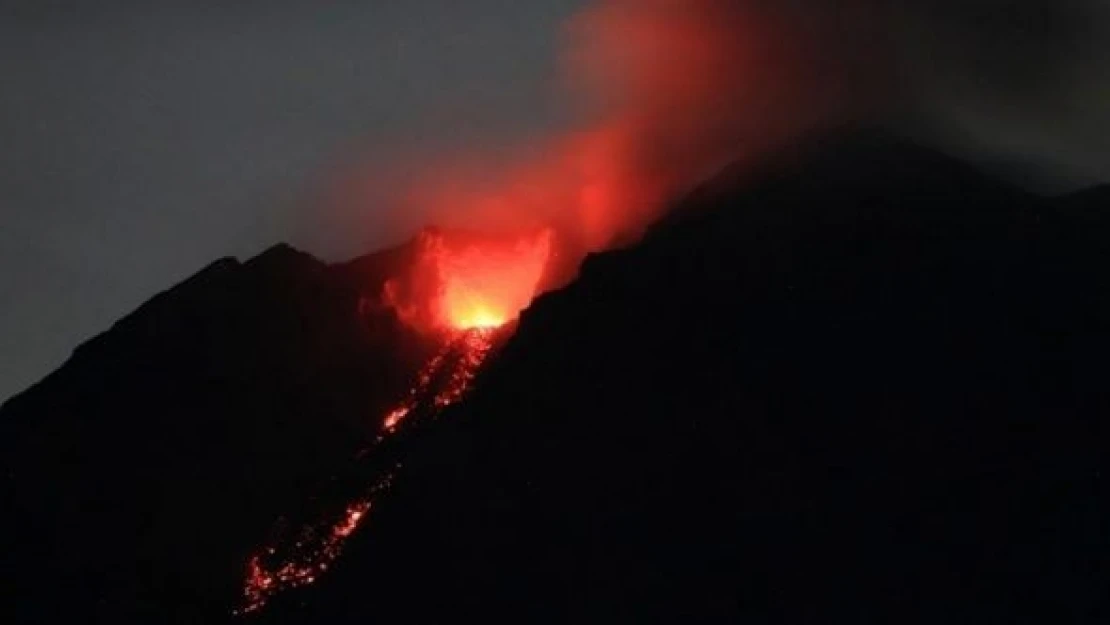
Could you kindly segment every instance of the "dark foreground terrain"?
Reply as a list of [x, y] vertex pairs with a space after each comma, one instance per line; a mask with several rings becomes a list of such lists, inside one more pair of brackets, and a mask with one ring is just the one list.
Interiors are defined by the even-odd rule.
[[[404, 470], [328, 576], [309, 589], [281, 596], [248, 621], [281, 624], [500, 622], [513, 623], [1102, 623], [1109, 619], [1110, 507], [1107, 497], [1110, 322], [1110, 190], [1094, 190], [1068, 198], [1042, 199], [1007, 187], [941, 155], [873, 132], [816, 140], [768, 176], [742, 177], [726, 172], [683, 201], [636, 246], [587, 258], [575, 283], [538, 299], [464, 401], [408, 448]], [[407, 254], [404, 247], [343, 266], [327, 266], [284, 247], [247, 262], [221, 261], [158, 298], [81, 348], [63, 368], [1, 409], [3, 623], [210, 623], [228, 619], [245, 559], [289, 501], [301, 501], [359, 446], [377, 414], [400, 394], [431, 348], [369, 299]]]

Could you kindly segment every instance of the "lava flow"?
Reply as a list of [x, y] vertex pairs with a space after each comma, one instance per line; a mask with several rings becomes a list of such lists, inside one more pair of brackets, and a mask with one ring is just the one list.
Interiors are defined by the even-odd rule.
[[457, 332], [418, 374], [416, 383], [410, 390], [404, 402], [387, 414], [382, 423], [382, 429], [385, 434], [393, 434], [408, 417], [424, 408], [433, 418], [441, 410], [461, 400], [469, 389], [472, 381], [492, 348], [497, 328], [479, 326]]
[[366, 496], [349, 504], [337, 518], [304, 527], [290, 545], [274, 544], [249, 559], [243, 593], [243, 604], [241, 609], [235, 611], [235, 615], [248, 614], [260, 610], [274, 596], [281, 592], [313, 584], [340, 555], [345, 541], [359, 526], [372, 508], [372, 496], [390, 486], [392, 475], [387, 473], [371, 490]]
[[[454, 246], [440, 235], [423, 235], [420, 257], [408, 275], [388, 282], [385, 297], [406, 321], [422, 330], [430, 330], [444, 342], [441, 348], [422, 368], [404, 399], [384, 416], [374, 445], [379, 445], [400, 430], [433, 420], [448, 407], [462, 400], [491, 352], [503, 326], [512, 321], [534, 296], [549, 255], [551, 235], [547, 230], [534, 237], [523, 237], [511, 243]], [[375, 498], [392, 484], [393, 470], [380, 473], [371, 487], [354, 496], [341, 510], [319, 515], [316, 521], [305, 525], [291, 541], [275, 542], [248, 560], [242, 606], [235, 614], [247, 614], [259, 611], [278, 593], [313, 584], [341, 554], [346, 541], [366, 519]], [[356, 462], [368, 457], [377, 448], [373, 446], [355, 458]]]
[[[250, 558], [243, 593], [243, 605], [235, 614], [246, 614], [258, 611], [273, 597], [283, 592], [312, 584], [323, 574], [340, 555], [346, 541], [365, 519], [371, 509], [374, 497], [389, 487], [394, 476], [387, 472], [367, 493], [354, 498], [338, 515], [332, 514], [302, 528], [293, 542], [286, 544], [273, 544]], [[403, 422], [432, 420], [441, 412], [464, 397], [477, 373], [492, 349], [497, 328], [475, 327], [458, 331], [421, 371], [404, 401], [386, 414], [381, 425], [382, 433], [375, 442], [381, 443], [387, 435], [396, 433]]]

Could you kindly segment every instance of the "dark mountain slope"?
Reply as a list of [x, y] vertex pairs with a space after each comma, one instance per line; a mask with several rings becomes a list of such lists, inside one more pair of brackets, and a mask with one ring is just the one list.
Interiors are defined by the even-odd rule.
[[1110, 211], [1110, 185], [1100, 185], [1075, 192], [1061, 197], [1056, 200], [1061, 209], [1076, 215], [1082, 215], [1092, 218], [1106, 219], [1107, 212]]
[[1079, 191], [1053, 200], [1054, 208], [1065, 217], [1069, 223], [1074, 223], [1077, 227], [1063, 233], [1063, 236], [1070, 237], [1078, 248], [1099, 251], [1103, 260], [1110, 251], [1110, 246], [1105, 244], [1110, 236], [1110, 184]]
[[[278, 597], [254, 620], [267, 623], [612, 622], [878, 623], [1105, 622], [1108, 557], [1106, 353], [1110, 353], [1107, 239], [1065, 201], [1043, 201], [981, 176], [962, 163], [882, 134], [855, 131], [811, 140], [754, 175], [747, 169], [728, 170], [683, 201], [636, 246], [588, 258], [577, 282], [536, 302], [464, 402], [403, 449], [404, 468], [328, 576], [311, 588]], [[360, 443], [371, 418], [400, 394], [429, 349], [369, 295], [410, 260], [408, 246], [331, 268], [283, 246], [249, 262], [222, 261], [156, 299], [80, 349], [61, 370], [0, 409], [2, 622], [213, 623], [227, 617], [246, 556], [279, 513], [308, 500]]]
[[775, 177], [740, 186], [727, 176], [704, 187], [637, 247], [590, 257], [575, 284], [539, 299], [468, 399], [409, 461], [396, 486], [326, 583], [267, 611], [263, 623], [597, 622], [862, 623], [1105, 622], [1107, 605], [1104, 575], [1110, 556], [1105, 427], [1110, 321], [1104, 243], [1076, 236], [1085, 226], [1053, 205], [995, 183], [936, 153], [875, 135], [828, 141]]
[[78, 349], [62, 368], [0, 409], [0, 458], [3, 480], [3, 622], [197, 622], [224, 615], [237, 592], [246, 550], [255, 547], [278, 514], [303, 497], [350, 457], [377, 424], [377, 414], [402, 394], [431, 347], [404, 327], [386, 308], [365, 305], [364, 295], [376, 296], [385, 277], [406, 263], [407, 246], [332, 268], [289, 247], [278, 246], [245, 263], [223, 259], [154, 299]]

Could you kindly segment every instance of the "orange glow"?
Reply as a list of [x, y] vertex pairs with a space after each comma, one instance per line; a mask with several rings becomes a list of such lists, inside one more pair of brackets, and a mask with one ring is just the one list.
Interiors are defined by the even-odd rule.
[[550, 233], [544, 233], [536, 237], [520, 239], [511, 246], [504, 247], [472, 245], [453, 253], [441, 240], [435, 249], [437, 263], [443, 283], [441, 314], [455, 329], [488, 328], [500, 326], [514, 318], [529, 304], [534, 294], [550, 252]]
[[[274, 596], [284, 591], [313, 584], [341, 554], [345, 542], [354, 532], [365, 518], [371, 507], [371, 500], [367, 498], [350, 503], [337, 521], [303, 528], [293, 545], [282, 548], [271, 546], [264, 550], [262, 554], [252, 556], [247, 564], [247, 572], [243, 592], [243, 606], [234, 613], [239, 615], [257, 612]], [[392, 476], [388, 475], [370, 491], [372, 495], [388, 486]]]
[[[399, 226], [412, 227], [413, 221], [471, 228], [522, 229], [545, 225], [558, 229], [562, 254], [556, 271], [573, 272], [585, 253], [633, 242], [668, 206], [727, 165], [754, 163], [762, 154], [811, 129], [836, 122], [861, 95], [844, 87], [851, 82], [827, 52], [842, 39], [829, 40], [807, 26], [813, 3], [763, 3], [733, 0], [592, 0], [565, 25], [560, 58], [571, 109], [582, 114], [572, 125], [549, 135], [531, 135], [520, 144], [475, 151], [469, 147], [420, 156], [407, 173], [388, 176], [368, 171], [347, 190], [356, 203], [369, 190], [403, 183], [394, 193]], [[468, 326], [496, 324], [503, 316], [498, 308], [486, 310], [472, 306], [462, 316]], [[855, 12], [836, 4], [837, 15]]]
[[427, 231], [422, 234], [418, 242], [418, 257], [408, 273], [386, 283], [385, 300], [394, 306], [405, 321], [421, 329], [457, 331], [480, 328], [496, 328], [515, 319], [534, 297], [550, 257], [553, 234], [549, 229], [538, 233], [508, 238], [483, 237]]
[[[839, 98], [854, 99], [836, 66], [813, 62], [827, 56], [825, 45], [796, 28], [795, 4], [810, 9], [811, 3], [762, 3], [728, 0], [595, 0], [567, 26], [566, 69], [577, 94], [587, 98], [574, 107], [590, 114], [568, 131], [533, 140], [507, 158], [469, 152], [422, 164], [396, 200], [405, 229], [417, 222], [528, 232], [512, 237], [479, 237], [455, 232], [425, 231], [417, 241], [411, 265], [385, 284], [383, 299], [405, 323], [444, 341], [440, 352], [427, 362], [398, 406], [380, 418], [377, 443], [433, 419], [466, 396], [493, 347], [496, 329], [515, 320], [549, 282], [573, 271], [585, 253], [625, 243], [639, 236], [667, 205], [726, 164], [747, 161], [836, 112]], [[248, 561], [242, 613], [255, 611], [280, 592], [315, 582], [339, 555], [346, 539], [365, 521], [373, 494], [390, 483], [387, 475], [382, 483], [352, 499], [349, 507], [329, 510], [286, 540], [265, 549]], [[365, 188], [397, 184], [392, 175], [378, 180], [372, 176]], [[361, 206], [363, 185], [346, 192]], [[558, 259], [553, 252], [555, 230], [560, 234]]]
[[[248, 560], [243, 590], [243, 605], [233, 614], [242, 615], [258, 612], [274, 597], [284, 592], [316, 583], [342, 553], [346, 541], [360, 526], [370, 511], [372, 502], [377, 495], [391, 486], [393, 474], [388, 472], [367, 493], [351, 502], [337, 515], [333, 512], [316, 522], [303, 526], [292, 541], [277, 542], [263, 549]], [[474, 379], [493, 348], [497, 330], [487, 327], [472, 327], [451, 334], [440, 350], [420, 371], [414, 384], [400, 405], [384, 416], [379, 442], [395, 434], [407, 419], [434, 419], [446, 408], [460, 401], [470, 389]]]
[[422, 408], [428, 408], [426, 404], [430, 398], [432, 412], [443, 409], [461, 400], [469, 390], [471, 383], [492, 349], [496, 328], [486, 327], [474, 327], [454, 334], [418, 374], [416, 382], [401, 405], [388, 413], [382, 422], [382, 430], [386, 435], [395, 433], [404, 420]]
[[396, 428], [400, 423], [408, 414], [412, 407], [406, 403], [390, 412], [383, 421], [383, 429], [390, 431]]
[[487, 358], [493, 346], [494, 331], [490, 328], [477, 327], [464, 332], [453, 343], [455, 349], [458, 353], [449, 375], [433, 399], [434, 408], [441, 409], [453, 405], [462, 399], [470, 389], [472, 383], [479, 370]]

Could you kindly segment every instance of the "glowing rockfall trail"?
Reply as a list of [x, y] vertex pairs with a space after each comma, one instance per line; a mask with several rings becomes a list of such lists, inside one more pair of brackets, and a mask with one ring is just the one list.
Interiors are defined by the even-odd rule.
[[458, 331], [418, 374], [416, 384], [411, 388], [407, 397], [401, 404], [387, 414], [382, 423], [383, 436], [394, 433], [408, 417], [423, 408], [429, 408], [430, 416], [435, 416], [441, 410], [461, 400], [469, 389], [474, 378], [490, 352], [497, 327], [475, 327], [470, 329]]
[[463, 399], [504, 330], [534, 298], [552, 252], [554, 233], [549, 229], [510, 238], [450, 237], [437, 231], [425, 231], [416, 242], [417, 257], [405, 273], [386, 282], [382, 298], [410, 328], [442, 339], [440, 350], [418, 371], [415, 381], [400, 403], [380, 417], [377, 435], [370, 447], [357, 454], [351, 467], [353, 482], [370, 486], [354, 489], [356, 493], [331, 491], [332, 508], [317, 512], [294, 533], [284, 532], [248, 559], [241, 603], [235, 614], [242, 615], [259, 611], [276, 595], [315, 583], [340, 556], [349, 538], [365, 524], [377, 497], [390, 487], [399, 464], [386, 469], [372, 465], [383, 461], [383, 444], [403, 430], [411, 430], [438, 417], [445, 409]]
[[371, 509], [373, 496], [388, 487], [392, 479], [392, 474], [386, 474], [364, 497], [349, 504], [337, 518], [324, 520], [303, 527], [296, 536], [293, 543], [288, 545], [270, 545], [250, 558], [244, 583], [242, 607], [234, 611], [236, 615], [252, 613], [261, 609], [274, 596], [283, 592], [312, 584], [322, 575], [326, 573], [331, 565], [341, 554], [345, 541], [356, 531]]
[[[366, 492], [355, 497], [342, 509], [321, 515], [316, 521], [306, 524], [295, 534], [266, 546], [249, 559], [242, 594], [242, 606], [234, 611], [237, 616], [258, 612], [274, 597], [285, 592], [313, 584], [330, 569], [333, 563], [341, 554], [348, 538], [363, 525], [371, 511], [375, 498], [390, 487], [395, 473], [391, 470], [382, 474]], [[437, 354], [421, 369], [414, 384], [403, 401], [384, 416], [376, 443], [381, 442], [415, 420], [434, 419], [445, 409], [461, 400], [467, 394], [475, 377], [492, 349], [498, 328], [474, 327], [454, 332]]]

